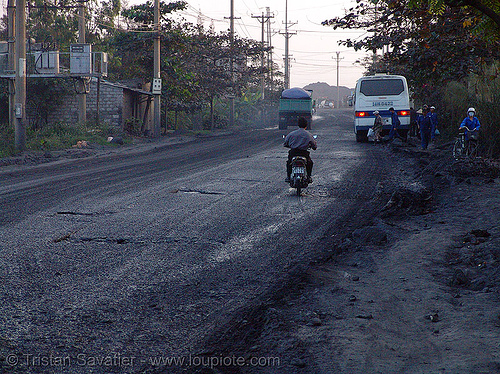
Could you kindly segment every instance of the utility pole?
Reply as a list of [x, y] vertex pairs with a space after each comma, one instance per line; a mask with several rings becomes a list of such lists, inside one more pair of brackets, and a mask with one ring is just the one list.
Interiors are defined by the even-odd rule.
[[[234, 63], [234, 18], [235, 20], [234, 13], [234, 0], [230, 0], [230, 18], [229, 16], [230, 22], [230, 68], [232, 91], [230, 94], [230, 114], [229, 121], [230, 127], [234, 125], [235, 100], [235, 86]], [[227, 19], [227, 17], [224, 18]]]
[[[154, 40], [154, 77], [157, 81], [155, 82], [161, 82], [160, 77], [160, 9], [160, 4], [159, 0], [154, 0], [154, 22], [156, 30], [156, 34]], [[160, 90], [154, 92], [160, 92], [154, 94], [154, 119], [153, 138], [160, 138], [161, 120], [161, 87]]]
[[273, 70], [272, 49], [272, 41], [271, 24], [271, 20], [270, 22], [271, 17], [270, 8], [266, 6], [267, 16], [267, 40], [268, 50], [267, 54], [268, 72], [269, 79], [271, 87], [270, 87], [272, 92], [274, 88], [273, 79]]
[[234, 85], [235, 81], [234, 72], [234, 0], [230, 0], [230, 59], [231, 81], [233, 92], [231, 93], [230, 104], [230, 127], [234, 126], [235, 96], [235, 89]]
[[[86, 89], [85, 78], [80, 78], [82, 85], [82, 92], [78, 93], [78, 102], [79, 106], [78, 117], [78, 122], [81, 124], [85, 123], [87, 119], [86, 112], [87, 114], [86, 101]], [[78, 27], [79, 31], [78, 38], [78, 42], [81, 44], [85, 44], [85, 28], [86, 30], [85, 21], [85, 7], [83, 1], [78, 8]]]
[[[15, 13], [15, 0], [8, 0], [7, 15], [8, 13], [8, 65], [7, 70], [15, 72]], [[15, 79], [8, 79], [9, 101], [9, 125], [11, 129], [15, 129], [16, 124], [15, 121], [14, 99], [15, 85]]]
[[286, 0], [285, 17], [285, 33], [280, 33], [285, 36], [285, 78], [284, 76], [285, 82], [285, 87], [286, 89], [290, 88], [290, 74], [289, 69], [290, 65], [289, 60], [290, 60], [289, 49], [289, 38], [297, 33], [292, 33], [288, 31], [289, 26], [293, 26], [298, 22], [290, 23], [288, 21], [288, 15], [287, 17], [288, 9], [288, 0]]
[[270, 18], [274, 18], [274, 16], [269, 15], [269, 8], [266, 9], [268, 9], [268, 13], [266, 16], [263, 11], [261, 16], [253, 16], [252, 14], [252, 18], [258, 19], [261, 24], [261, 49], [262, 47], [261, 56], [261, 100], [264, 100], [265, 96], [265, 68], [264, 70], [265, 62], [265, 24]]
[[339, 63], [341, 59], [340, 56], [340, 52], [336, 52], [336, 59], [337, 65], [336, 69], [337, 75], [337, 108], [340, 108], [340, 97], [339, 78]]
[[24, 151], [26, 147], [26, 62], [26, 0], [16, 0], [15, 31], [15, 94], [14, 101], [15, 123], [15, 142], [16, 150], [20, 152]]

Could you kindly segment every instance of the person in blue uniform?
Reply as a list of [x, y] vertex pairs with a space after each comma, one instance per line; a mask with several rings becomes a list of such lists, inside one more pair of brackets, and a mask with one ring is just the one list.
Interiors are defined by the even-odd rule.
[[392, 125], [387, 141], [391, 140], [395, 138], [395, 137], [404, 140], [402, 136], [398, 133], [398, 129], [401, 124], [401, 123], [398, 116], [393, 107], [392, 106], [389, 110], [391, 114], [391, 121]]
[[419, 116], [418, 121], [419, 129], [420, 127], [421, 146], [423, 150], [427, 149], [428, 145], [431, 140], [432, 132], [432, 119], [431, 114], [427, 108], [424, 108], [421, 116]]
[[432, 125], [431, 132], [431, 138], [432, 142], [435, 138], [438, 124], [438, 117], [436, 111], [435, 112], [436, 108], [433, 106], [431, 106], [430, 109], [431, 123], [432, 121], [431, 127]]
[[477, 131], [480, 127], [480, 123], [477, 117], [476, 118], [476, 113], [475, 108], [471, 107], [467, 110], [468, 114], [467, 117], [463, 120], [460, 126], [460, 128], [464, 128], [465, 127], [469, 129], [471, 131], [465, 130], [466, 141], [467, 140], [468, 141], [473, 132], [475, 138], [476, 138], [478, 133]]

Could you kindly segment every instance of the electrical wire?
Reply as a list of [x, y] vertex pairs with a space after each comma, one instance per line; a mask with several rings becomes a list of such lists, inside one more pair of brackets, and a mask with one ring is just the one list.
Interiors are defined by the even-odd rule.
[[[114, 25], [106, 24], [92, 19], [88, 17], [84, 17], [85, 21], [94, 23], [94, 24], [102, 26], [117, 31], [129, 33], [149, 33], [149, 34], [157, 32], [156, 25], [155, 23], [149, 24], [142, 24], [143, 27], [148, 28], [152, 28], [152, 30], [138, 30], [124, 29], [117, 27]], [[63, 9], [67, 10], [67, 12], [76, 17], [80, 17], [78, 13], [70, 9], [69, 10], [65, 7], [50, 3], [52, 2], [46, 0], [46, 4], [57, 9]], [[141, 27], [141, 24], [137, 24], [137, 26]]]

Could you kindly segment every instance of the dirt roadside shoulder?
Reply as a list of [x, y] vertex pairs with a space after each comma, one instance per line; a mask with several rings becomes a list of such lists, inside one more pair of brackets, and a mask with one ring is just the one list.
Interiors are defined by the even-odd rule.
[[131, 144], [107, 146], [89, 143], [87, 146], [75, 146], [72, 148], [54, 151], [27, 151], [20, 155], [16, 156], [0, 158], [0, 172], [16, 170], [27, 168], [40, 167], [40, 166], [66, 163], [85, 158], [100, 158], [116, 156], [124, 154], [130, 155], [144, 153], [160, 148], [167, 147], [172, 145], [186, 143], [209, 137], [224, 136], [244, 131], [237, 129], [233, 131], [219, 131], [203, 135], [190, 134], [190, 133], [165, 136], [157, 140], [146, 138], [134, 138]]
[[377, 207], [385, 199], [386, 203], [368, 226], [359, 227], [343, 238], [339, 238], [329, 260], [310, 266], [303, 277], [298, 280], [297, 290], [262, 308], [259, 318], [263, 323], [256, 335], [240, 333], [247, 341], [233, 341], [233, 349], [224, 351], [224, 356], [244, 356], [249, 360], [253, 357], [263, 365], [214, 368], [215, 373], [498, 373], [500, 369], [500, 349], [498, 338], [500, 331], [500, 184], [497, 168], [481, 160], [473, 162], [455, 162], [449, 158], [449, 152], [435, 150], [423, 152], [404, 146], [390, 146], [387, 151], [396, 155], [396, 170], [403, 171], [397, 178], [417, 187], [396, 189], [389, 196], [375, 192], [372, 204]]

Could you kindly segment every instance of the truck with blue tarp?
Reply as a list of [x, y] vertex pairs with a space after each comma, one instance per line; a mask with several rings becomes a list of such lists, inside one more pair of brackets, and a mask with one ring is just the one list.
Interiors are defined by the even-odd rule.
[[298, 126], [298, 117], [304, 117], [307, 121], [308, 124], [307, 129], [311, 129], [312, 118], [314, 107], [314, 102], [312, 98], [312, 91], [307, 91], [301, 88], [296, 87], [294, 88], [286, 89], [282, 92], [279, 103], [279, 129], [287, 129], [288, 126]]

